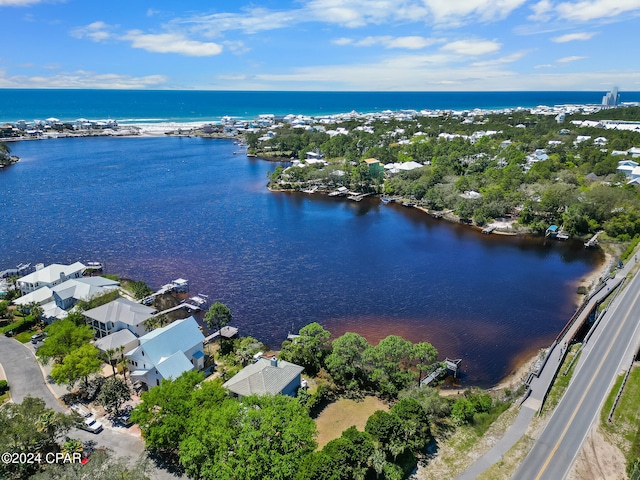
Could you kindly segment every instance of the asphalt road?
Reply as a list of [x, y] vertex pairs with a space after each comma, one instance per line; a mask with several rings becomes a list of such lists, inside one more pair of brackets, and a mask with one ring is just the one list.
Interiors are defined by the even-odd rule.
[[620, 294], [603, 319], [604, 325], [597, 339], [591, 339], [591, 348], [585, 355], [566, 392], [540, 437], [513, 477], [518, 480], [564, 479], [568, 473], [618, 374], [628, 366], [638, 346], [638, 332], [640, 328], [640, 280], [637, 274]]
[[[43, 399], [48, 407], [59, 412], [69, 413], [70, 411], [62, 405], [49, 389], [46, 383], [41, 370], [33, 354], [28, 347], [0, 334], [0, 360], [10, 387], [11, 398], [16, 403], [21, 403], [27, 395]], [[134, 460], [144, 453], [144, 444], [141, 439], [133, 435], [105, 427], [101, 433], [95, 434], [81, 430], [74, 429], [68, 434], [95, 448], [107, 448], [113, 451], [116, 457], [127, 458]], [[171, 479], [178, 478], [165, 470], [155, 469], [150, 473], [153, 479]]]

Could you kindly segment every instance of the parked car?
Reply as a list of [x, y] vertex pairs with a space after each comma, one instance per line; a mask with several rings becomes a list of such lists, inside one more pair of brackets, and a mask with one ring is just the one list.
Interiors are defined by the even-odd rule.
[[46, 337], [46, 333], [42, 332], [38, 333], [37, 333], [31, 336], [31, 342], [32, 344], [36, 344], [41, 341]]
[[103, 427], [101, 423], [96, 420], [93, 416], [86, 417], [83, 422], [83, 423], [78, 427], [86, 431], [96, 434], [102, 431]]

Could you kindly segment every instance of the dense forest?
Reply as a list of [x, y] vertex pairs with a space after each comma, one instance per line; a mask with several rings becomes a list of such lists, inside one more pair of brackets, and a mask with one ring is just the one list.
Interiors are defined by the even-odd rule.
[[[611, 237], [626, 241], [640, 232], [640, 200], [637, 186], [625, 176], [616, 172], [619, 161], [632, 158], [626, 152], [633, 147], [640, 147], [640, 132], [580, 126], [573, 122], [580, 120], [639, 120], [640, 106], [602, 111], [592, 115], [567, 115], [564, 119], [519, 110], [508, 113], [483, 113], [451, 114], [435, 117], [416, 116], [413, 120], [379, 119], [351, 120], [329, 126], [349, 134], [331, 134], [322, 127], [303, 129], [282, 124], [271, 139], [259, 141], [264, 131], [247, 137], [250, 151], [260, 156], [284, 161], [296, 158], [302, 161], [298, 166], [276, 168], [270, 177], [271, 188], [301, 190], [311, 185], [325, 186], [329, 190], [338, 186], [345, 186], [354, 192], [373, 193], [404, 198], [435, 211], [451, 211], [462, 220], [482, 225], [496, 218], [509, 217], [517, 219], [518, 225], [542, 233], [550, 224], [556, 224], [572, 235], [588, 235], [602, 229]], [[381, 164], [419, 162], [422, 167], [392, 175], [370, 169], [363, 159], [376, 158]], [[328, 164], [305, 165], [304, 159], [308, 151], [321, 152]], [[480, 193], [465, 199], [460, 195], [470, 191]]]

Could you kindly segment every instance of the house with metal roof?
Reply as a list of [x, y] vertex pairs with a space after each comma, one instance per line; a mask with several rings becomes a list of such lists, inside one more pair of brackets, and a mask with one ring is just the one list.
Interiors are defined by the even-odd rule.
[[137, 347], [139, 344], [138, 338], [131, 331], [124, 329], [103, 337], [95, 341], [94, 346], [106, 354], [109, 351], [117, 351], [121, 349], [121, 353], [125, 354]]
[[159, 312], [155, 309], [150, 307], [121, 297], [101, 306], [83, 312], [83, 314], [88, 320], [88, 324], [94, 328], [96, 337], [101, 338], [118, 331], [126, 329], [138, 337], [148, 333], [145, 322]]
[[247, 366], [222, 385], [240, 398], [252, 395], [264, 395], [268, 394], [275, 395], [280, 394], [294, 396], [301, 383], [301, 374], [304, 369], [304, 367], [285, 361], [274, 358], [261, 358], [251, 365]]
[[70, 279], [77, 279], [82, 277], [82, 274], [86, 267], [80, 262], [76, 262], [70, 265], [54, 264], [45, 267], [41, 264], [36, 265], [36, 271], [33, 272], [18, 279], [16, 283], [18, 288], [25, 294], [36, 290], [43, 287], [52, 287], [60, 284]]
[[140, 382], [146, 389], [159, 385], [163, 379], [175, 379], [184, 373], [195, 369], [199, 370], [204, 367], [203, 336], [194, 317], [192, 316], [185, 319], [176, 321], [164, 327], [153, 330], [139, 338], [139, 345], [125, 355], [129, 362], [130, 378], [135, 382]]
[[88, 300], [94, 297], [101, 295], [118, 288], [119, 282], [102, 277], [87, 277], [85, 278], [76, 278], [68, 280], [51, 288], [53, 292], [53, 298], [56, 305], [63, 310], [67, 310], [73, 306], [78, 300]]

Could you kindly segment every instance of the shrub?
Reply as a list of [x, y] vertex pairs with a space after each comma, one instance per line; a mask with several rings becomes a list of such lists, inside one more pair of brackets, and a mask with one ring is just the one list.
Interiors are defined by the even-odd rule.
[[7, 392], [10, 388], [7, 381], [5, 380], [0, 380], [0, 395], [2, 395]]

